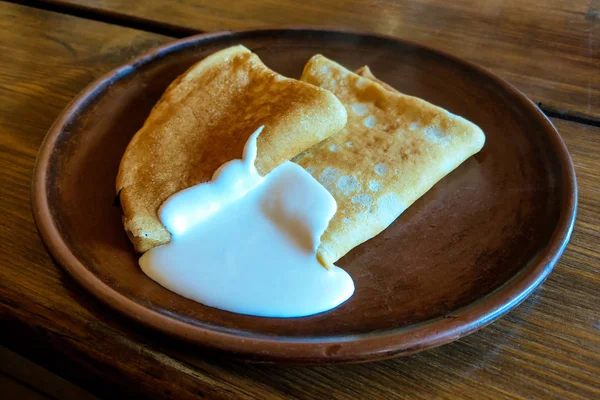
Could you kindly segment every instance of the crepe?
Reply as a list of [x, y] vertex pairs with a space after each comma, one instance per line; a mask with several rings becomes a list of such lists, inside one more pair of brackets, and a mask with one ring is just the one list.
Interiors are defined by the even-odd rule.
[[357, 70], [356, 69], [356, 74], [368, 79], [377, 83], [389, 91], [397, 93], [401, 93], [385, 82], [382, 81], [375, 77], [369, 67], [365, 65]]
[[170, 234], [162, 225], [157, 214], [159, 208], [168, 197], [185, 188], [210, 180], [217, 168], [229, 160], [241, 158], [244, 145], [252, 133], [263, 124], [264, 128], [258, 139], [256, 169], [263, 175], [282, 163], [340, 130], [346, 122], [346, 110], [334, 95], [313, 85], [284, 77], [267, 68], [258, 57], [243, 46], [236, 46], [218, 52], [197, 63], [171, 84], [153, 109], [142, 127], [133, 137], [122, 158], [116, 183], [123, 214], [124, 226], [138, 253], [170, 241]]
[[[340, 132], [299, 155], [293, 160], [303, 167], [328, 189], [337, 202], [338, 209], [321, 239], [318, 255], [323, 264], [330, 265], [356, 246], [375, 236], [386, 228], [408, 207], [442, 178], [483, 147], [486, 138], [480, 128], [465, 119], [450, 113], [421, 99], [401, 94], [388, 86], [384, 87], [375, 81], [360, 76], [321, 55], [315, 55], [305, 66], [301, 80], [331, 91], [343, 102], [348, 114], [348, 122]], [[369, 75], [368, 67], [359, 72]]]

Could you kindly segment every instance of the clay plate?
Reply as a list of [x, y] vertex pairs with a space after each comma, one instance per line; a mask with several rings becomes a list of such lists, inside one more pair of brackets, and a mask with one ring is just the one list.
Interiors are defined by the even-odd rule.
[[[537, 107], [515, 88], [481, 68], [438, 51], [393, 38], [356, 33], [305, 29], [271, 29], [195, 36], [160, 47], [111, 72], [91, 85], [66, 109], [49, 132], [39, 154], [33, 186], [33, 211], [42, 237], [52, 255], [85, 289], [112, 307], [146, 325], [193, 343], [227, 351], [242, 359], [299, 363], [327, 363], [358, 362], [409, 354], [453, 341], [486, 325], [518, 305], [548, 276], [570, 238], [576, 211], [576, 184], [572, 161], [558, 133]], [[255, 51], [269, 67], [289, 77], [299, 77], [304, 64], [314, 53], [321, 53], [353, 70], [367, 63], [378, 77], [405, 93], [420, 97], [477, 123], [488, 136], [484, 149], [442, 180], [383, 233], [352, 251], [337, 263], [352, 275], [357, 289], [352, 299], [333, 311], [299, 319], [271, 319], [239, 315], [206, 307], [169, 292], [145, 276], [138, 267], [137, 258], [121, 225], [119, 208], [113, 205], [118, 164], [126, 146], [168, 84], [192, 64], [217, 50], [240, 43]]]

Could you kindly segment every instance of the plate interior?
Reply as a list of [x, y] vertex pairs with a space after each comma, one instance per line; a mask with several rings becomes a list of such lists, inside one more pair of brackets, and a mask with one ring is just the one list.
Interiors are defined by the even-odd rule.
[[[485, 74], [433, 52], [412, 45], [386, 39], [350, 34], [293, 32], [276, 34], [256, 33], [232, 35], [203, 40], [160, 53], [154, 60], [125, 68], [102, 87], [69, 120], [56, 143], [48, 171], [48, 196], [52, 214], [61, 234], [76, 257], [99, 279], [136, 303], [187, 323], [243, 336], [306, 339], [358, 336], [402, 328], [406, 329], [443, 316], [474, 302], [498, 288], [534, 261], [550, 240], [561, 210], [561, 172], [557, 154], [538, 119], [514, 101], [514, 96]], [[445, 178], [413, 205], [383, 233], [355, 249], [337, 263], [352, 275], [357, 291], [348, 302], [330, 312], [293, 320], [250, 317], [212, 309], [174, 294], [150, 280], [139, 269], [136, 257], [121, 224], [119, 208], [113, 205], [117, 168], [126, 146], [168, 84], [195, 62], [218, 50], [239, 43], [243, 44], [258, 54], [268, 67], [286, 76], [298, 78], [305, 63], [314, 53], [321, 53], [353, 70], [367, 64], [378, 77], [404, 93], [420, 97], [468, 119], [480, 126], [488, 136], [484, 149]]]

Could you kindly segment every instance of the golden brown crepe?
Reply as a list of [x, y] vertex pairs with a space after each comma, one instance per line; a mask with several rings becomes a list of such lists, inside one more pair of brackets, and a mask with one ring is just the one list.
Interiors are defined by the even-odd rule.
[[376, 78], [367, 65], [366, 65], [356, 70], [356, 74], [375, 82], [391, 92], [399, 93], [401, 93], [388, 84]]
[[[326, 187], [337, 201], [338, 209], [322, 238], [318, 253], [323, 263], [328, 265], [336, 261], [353, 248], [378, 234], [391, 224], [402, 212], [446, 175], [482, 148], [486, 138], [480, 128], [468, 121], [420, 99], [399, 93], [370, 79], [364, 78], [320, 55], [315, 55], [305, 66], [301, 80], [331, 91], [343, 102], [348, 114], [348, 122], [340, 132], [304, 152], [293, 160], [306, 169], [322, 184]], [[365, 68], [360, 71], [367, 75], [371, 72]]]
[[258, 138], [256, 168], [264, 175], [280, 164], [340, 130], [346, 122], [346, 111], [334, 95], [313, 85], [284, 77], [268, 69], [257, 56], [242, 46], [235, 46], [213, 54], [193, 66], [170, 85], [154, 108], [143, 126], [132, 139], [121, 161], [116, 186], [123, 212], [123, 224], [137, 251], [142, 252], [170, 241], [170, 234], [162, 225], [157, 214], [158, 209], [169, 196], [181, 190], [199, 183], [209, 181], [217, 168], [229, 160], [241, 158], [244, 145], [251, 134], [263, 124], [264, 129]]

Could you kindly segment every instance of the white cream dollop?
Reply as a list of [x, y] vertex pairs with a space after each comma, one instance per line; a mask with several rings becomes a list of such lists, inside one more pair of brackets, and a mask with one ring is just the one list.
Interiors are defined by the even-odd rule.
[[165, 202], [159, 211], [160, 220], [172, 234], [172, 242], [152, 249], [140, 258], [140, 267], [149, 277], [169, 290], [208, 306], [243, 314], [270, 317], [301, 317], [329, 310], [346, 301], [354, 292], [353, 280], [345, 271], [337, 267], [326, 269], [317, 261], [316, 253], [320, 239], [337, 208], [335, 201], [328, 191], [300, 166], [287, 161], [262, 178], [254, 166], [257, 148], [256, 141], [262, 127], [251, 135], [244, 149], [243, 159], [230, 161], [219, 168], [210, 182], [200, 184], [176, 193]]

